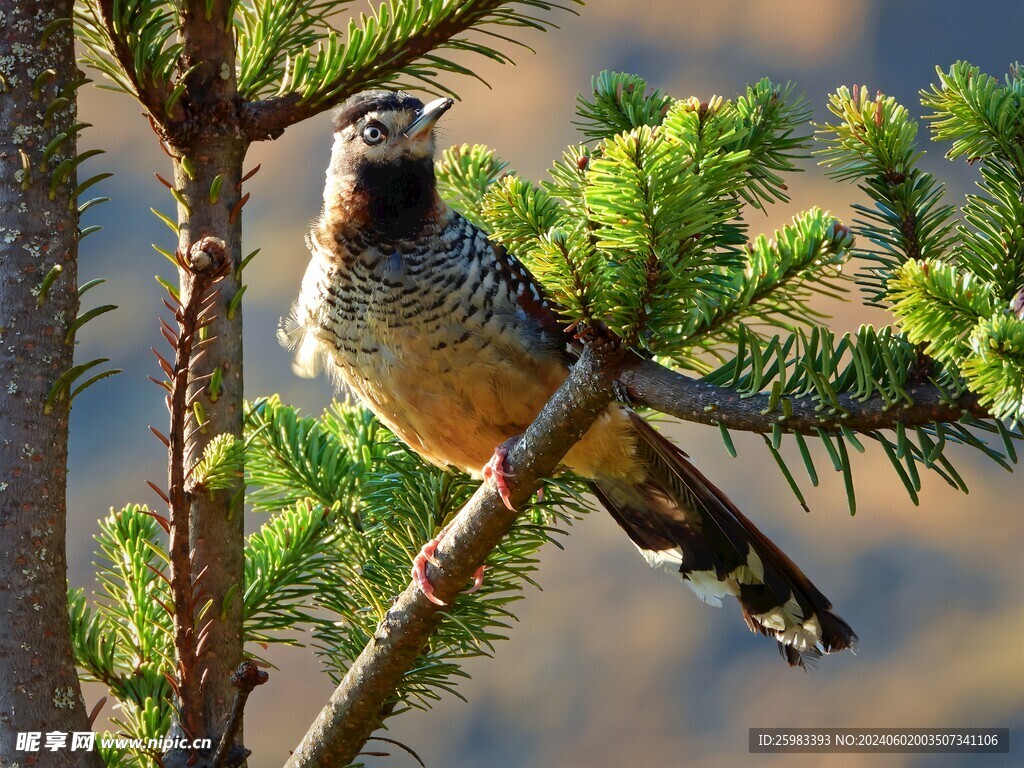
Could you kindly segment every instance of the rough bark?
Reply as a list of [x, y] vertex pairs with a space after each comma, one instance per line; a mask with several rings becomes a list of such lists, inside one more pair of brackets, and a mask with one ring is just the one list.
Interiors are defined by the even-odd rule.
[[[427, 600], [413, 583], [395, 601], [371, 639], [285, 764], [285, 768], [341, 767], [354, 761], [373, 731], [380, 727], [382, 709], [420, 653], [441, 618], [444, 609]], [[506, 467], [514, 477], [511, 499], [514, 507], [522, 504], [535, 492], [543, 479], [552, 475], [565, 453], [584, 433], [613, 398], [613, 382], [621, 355], [610, 348], [596, 351], [588, 348], [574, 367], [573, 372], [506, 457]], [[428, 575], [437, 595], [448, 604], [464, 588], [473, 573], [516, 521], [517, 513], [506, 508], [491, 484], [484, 482], [453, 522], [436, 553], [441, 568], [431, 567]]]
[[203, 238], [192, 245], [187, 255], [180, 256], [184, 302], [176, 307], [177, 332], [175, 337], [164, 327], [168, 340], [174, 339], [175, 353], [173, 363], [161, 357], [161, 366], [169, 373], [167, 402], [170, 413], [170, 424], [166, 442], [168, 450], [168, 484], [165, 496], [168, 505], [170, 525], [168, 549], [173, 607], [174, 644], [178, 662], [178, 694], [182, 728], [194, 738], [203, 733], [202, 673], [205, 666], [199, 662], [199, 649], [204, 647], [213, 620], [204, 617], [204, 623], [197, 632], [195, 606], [205, 603], [204, 578], [193, 574], [192, 559], [191, 513], [195, 493], [189, 482], [186, 457], [189, 430], [200, 428], [192, 418], [189, 397], [203, 398], [205, 392], [195, 385], [192, 375], [195, 362], [214, 339], [201, 340], [203, 330], [214, 317], [209, 314], [210, 305], [215, 302], [218, 283], [231, 267], [221, 239]]
[[686, 421], [711, 425], [723, 424], [728, 429], [766, 434], [772, 432], [776, 424], [783, 432], [816, 435], [818, 429], [836, 433], [843, 427], [860, 432], [895, 428], [897, 424], [907, 427], [923, 426], [936, 422], [956, 422], [965, 414], [987, 419], [988, 412], [978, 405], [977, 396], [967, 393], [950, 402], [939, 388], [927, 380], [907, 388], [914, 404], [888, 405], [878, 396], [861, 401], [847, 394], [840, 395], [838, 399], [843, 412], [819, 411], [813, 398], [791, 399], [791, 415], [784, 415], [782, 407], [769, 408], [770, 394], [760, 394], [744, 397], [735, 391], [691, 378], [645, 360], [634, 360], [624, 369], [619, 381], [630, 401]]
[[[203, 620], [212, 619], [199, 661], [199, 676], [203, 681], [204, 735], [218, 739], [234, 697], [229, 678], [242, 659], [241, 598], [244, 587], [242, 497], [236, 494], [237, 487], [213, 493], [197, 492], [185, 485], [189, 496], [190, 549], [194, 551], [192, 579], [205, 569], [201, 584], [204, 597], [214, 601]], [[244, 148], [226, 136], [211, 136], [193, 143], [185, 150], [193, 171], [191, 179], [179, 163], [175, 163], [175, 183], [190, 211], [179, 206], [179, 250], [186, 255], [204, 236], [222, 239], [235, 268], [240, 262], [241, 238], [240, 217], [230, 215], [239, 198], [238, 189]], [[213, 394], [209, 379], [190, 386], [189, 401], [197, 396], [207, 419], [200, 428], [191, 418], [184, 459], [186, 471], [200, 459], [209, 440], [220, 433], [242, 434], [242, 318], [240, 304], [229, 314], [229, 304], [241, 286], [233, 268], [225, 277], [211, 314], [216, 316], [205, 333], [216, 340], [205, 348], [203, 357], [192, 367], [190, 379], [194, 381], [221, 369], [219, 390]], [[220, 175], [224, 181], [217, 204], [209, 203], [209, 189], [214, 178]], [[189, 305], [193, 283], [188, 274], [181, 274], [182, 304]]]
[[[98, 753], [67, 748], [55, 751], [17, 751], [17, 733], [82, 732], [90, 730], [73, 661], [67, 612], [66, 537], [66, 483], [69, 398], [66, 388], [47, 402], [62, 374], [72, 366], [74, 334], [69, 332], [77, 314], [77, 209], [72, 200], [77, 179], [71, 165], [60, 165], [75, 158], [76, 142], [71, 133], [43, 166], [43, 148], [73, 125], [77, 110], [73, 82], [77, 78], [70, 24], [50, 29], [43, 45], [41, 35], [54, 20], [72, 16], [72, 0], [41, 0], [37, 2], [0, 2], [0, 211], [0, 543], [0, 765], [101, 766]], [[41, 290], [48, 273], [54, 278]]]
[[[176, 124], [167, 138], [175, 157], [174, 180], [178, 192], [179, 252], [186, 255], [204, 236], [222, 239], [233, 266], [220, 285], [220, 292], [210, 313], [216, 317], [205, 333], [215, 338], [191, 372], [192, 385], [188, 399], [195, 397], [197, 388], [206, 391], [197, 397], [207, 420], [203, 426], [190, 432], [185, 445], [185, 470], [199, 460], [210, 439], [223, 432], [241, 436], [243, 411], [242, 305], [231, 303], [241, 287], [237, 268], [241, 261], [241, 175], [247, 143], [239, 133], [235, 109], [235, 51], [232, 36], [223, 33], [228, 26], [229, 1], [215, 0], [207, 21], [206, 2], [186, 3], [182, 17], [183, 58], [186, 65], [199, 64], [190, 76], [182, 103], [188, 117], [184, 123]], [[193, 579], [202, 571], [201, 591], [212, 602], [199, 628], [201, 645], [197, 671], [202, 682], [202, 734], [217, 741], [226, 725], [235, 692], [229, 680], [242, 659], [242, 596], [244, 589], [243, 503], [237, 487], [212, 493], [190, 491], [190, 544], [194, 554]], [[192, 279], [186, 272], [181, 273], [182, 303], [187, 305]], [[213, 393], [207, 375], [220, 370], [218, 391]], [[213, 192], [218, 175], [219, 190]]]

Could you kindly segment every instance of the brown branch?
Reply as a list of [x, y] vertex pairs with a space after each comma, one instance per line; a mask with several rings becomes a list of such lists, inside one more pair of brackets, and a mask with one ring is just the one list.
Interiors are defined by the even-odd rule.
[[[346, 765], [353, 761], [375, 729], [381, 725], [380, 712], [422, 651], [443, 615], [443, 609], [426, 599], [414, 584], [410, 584], [395, 602], [360, 655], [286, 763], [284, 768], [308, 768]], [[566, 452], [584, 433], [613, 398], [613, 380], [622, 354], [608, 345], [597, 349], [587, 348], [569, 376], [505, 459], [515, 481], [511, 496], [514, 506], [525, 504], [544, 478], [551, 475]], [[430, 579], [439, 598], [449, 603], [467, 583], [472, 574], [515, 522], [518, 513], [508, 510], [490, 484], [484, 482], [456, 518], [436, 552], [441, 568], [431, 568]]]
[[491, 13], [501, 7], [510, 4], [507, 0], [478, 0], [470, 3], [454, 3], [448, 6], [448, 12], [432, 26], [424, 26], [397, 44], [388, 30], [377, 34], [373, 41], [377, 51], [364, 54], [362, 66], [350, 68], [323, 86], [319, 93], [334, 93], [330, 99], [320, 99], [315, 95], [305, 100], [297, 93], [242, 104], [240, 118], [243, 131], [250, 141], [276, 139], [291, 125], [330, 109], [356, 92], [368, 86], [385, 84], [414, 62], [462, 33], [479, 24]]
[[632, 402], [687, 421], [711, 425], [722, 425], [733, 430], [771, 433], [777, 424], [784, 432], [814, 435], [819, 429], [837, 433], [842, 427], [859, 432], [893, 428], [898, 424], [908, 427], [922, 426], [935, 422], [955, 422], [967, 413], [984, 419], [990, 414], [978, 404], [977, 396], [966, 393], [952, 402], [936, 385], [926, 382], [909, 388], [908, 392], [914, 399], [913, 405], [888, 405], [878, 396], [861, 401], [846, 393], [837, 397], [842, 411], [816, 410], [817, 404], [812, 397], [790, 398], [793, 414], [784, 418], [781, 406], [769, 411], [770, 396], [766, 393], [743, 397], [734, 390], [700, 381], [670, 370], [647, 360], [633, 359], [623, 370], [618, 382]]
[[245, 704], [249, 695], [257, 686], [265, 684], [269, 677], [268, 673], [259, 669], [255, 661], [247, 660], [240, 664], [230, 681], [236, 691], [228, 721], [217, 748], [210, 762], [210, 768], [220, 768], [226, 765], [240, 765], [251, 752], [234, 744], [234, 740], [241, 726]]
[[[186, 426], [190, 411], [187, 404], [189, 387], [192, 382], [193, 347], [197, 338], [196, 329], [203, 319], [203, 309], [213, 287], [231, 269], [230, 259], [225, 257], [223, 244], [208, 238], [191, 248], [189, 259], [177, 254], [181, 270], [191, 283], [183, 293], [188, 299], [177, 313], [178, 330], [174, 364], [168, 374], [171, 386], [170, 399], [170, 423], [168, 435], [168, 505], [170, 517], [169, 550], [172, 594], [174, 603], [173, 630], [179, 681], [178, 686], [182, 727], [192, 739], [203, 733], [203, 707], [200, 676], [197, 667], [197, 639], [195, 626], [192, 566], [190, 558], [191, 494], [186, 485], [188, 473], [186, 467], [187, 443]], [[219, 254], [219, 259], [210, 258], [210, 253]], [[195, 264], [202, 264], [206, 269], [196, 269]]]

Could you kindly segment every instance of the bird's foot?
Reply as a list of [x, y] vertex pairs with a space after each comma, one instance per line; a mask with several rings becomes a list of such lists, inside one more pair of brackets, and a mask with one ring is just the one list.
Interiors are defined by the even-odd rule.
[[483, 468], [482, 473], [485, 480], [492, 482], [506, 507], [510, 510], [516, 511], [511, 502], [511, 490], [504, 478], [514, 477], [514, 473], [510, 473], [505, 470], [505, 460], [510, 449], [520, 440], [522, 436], [515, 436], [503, 442], [495, 449], [494, 454], [490, 460]]
[[473, 578], [473, 586], [469, 589], [465, 591], [468, 595], [476, 592], [483, 586], [485, 570], [489, 567], [486, 565], [481, 565], [474, 571]]
[[[428, 600], [440, 606], [447, 605], [435, 593], [434, 589], [427, 576], [427, 565], [440, 566], [434, 555], [449, 526], [444, 526], [437, 536], [427, 542], [413, 560], [411, 575], [420, 590]], [[504, 464], [509, 451], [522, 436], [515, 436], [505, 441], [495, 449], [494, 455], [482, 470], [484, 480], [492, 482], [506, 507], [514, 511], [511, 501], [511, 490], [505, 479], [515, 475], [506, 471]], [[482, 565], [473, 573], [473, 586], [466, 592], [471, 593], [478, 591], [483, 583], [486, 565]]]
[[617, 379], [612, 383], [613, 392], [617, 401], [629, 407], [633, 407], [634, 403], [627, 387], [621, 380]]
[[412, 577], [423, 594], [428, 600], [440, 606], [447, 604], [435, 595], [434, 589], [427, 576], [426, 569], [428, 563], [436, 566], [440, 566], [434, 554], [443, 537], [447, 531], [448, 526], [444, 526], [438, 535], [425, 543], [418, 554], [414, 557], [411, 572]]
[[[447, 531], [449, 526], [445, 526], [437, 535], [426, 543], [414, 558], [411, 573], [413, 579], [424, 596], [436, 605], [443, 606], [448, 605], [435, 594], [434, 589], [427, 576], [426, 571], [428, 563], [439, 568], [439, 563], [434, 555], [437, 548]], [[480, 565], [473, 574], [473, 585], [466, 593], [473, 593], [479, 590], [483, 583], [486, 565]]]

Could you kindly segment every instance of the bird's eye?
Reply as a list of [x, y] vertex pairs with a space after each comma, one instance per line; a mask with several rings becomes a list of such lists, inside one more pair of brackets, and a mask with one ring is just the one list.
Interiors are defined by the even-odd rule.
[[374, 145], [381, 143], [386, 138], [386, 134], [383, 128], [376, 124], [369, 124], [362, 130], [362, 138], [367, 144]]

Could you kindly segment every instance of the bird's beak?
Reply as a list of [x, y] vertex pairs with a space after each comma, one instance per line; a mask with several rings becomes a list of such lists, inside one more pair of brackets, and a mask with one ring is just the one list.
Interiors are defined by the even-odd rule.
[[421, 109], [404, 133], [407, 138], [416, 138], [430, 131], [438, 120], [454, 103], [453, 99], [445, 97], [430, 102]]

